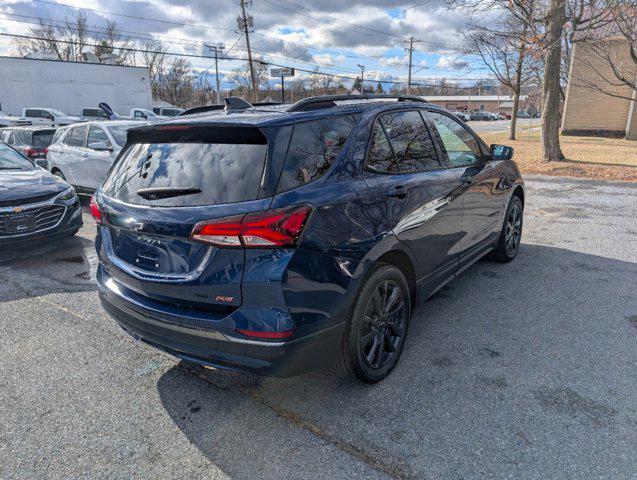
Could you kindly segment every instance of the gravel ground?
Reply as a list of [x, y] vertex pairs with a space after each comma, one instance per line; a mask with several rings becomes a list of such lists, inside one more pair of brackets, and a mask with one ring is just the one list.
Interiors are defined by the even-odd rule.
[[0, 251], [0, 356], [0, 479], [324, 478], [537, 479], [637, 478], [637, 293], [637, 185], [534, 177], [529, 179], [523, 244], [517, 260], [507, 265], [481, 261], [417, 309], [403, 357], [390, 377], [375, 386], [360, 385], [326, 371], [289, 379], [268, 379], [235, 373], [195, 369], [128, 338], [100, 308], [93, 279], [96, 265], [93, 243], [94, 226], [85, 214], [86, 225], [77, 237], [20, 253]]

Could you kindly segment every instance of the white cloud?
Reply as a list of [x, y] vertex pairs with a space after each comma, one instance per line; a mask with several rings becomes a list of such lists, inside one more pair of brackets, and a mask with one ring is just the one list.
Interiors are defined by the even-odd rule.
[[466, 68], [470, 65], [468, 61], [460, 57], [454, 56], [443, 55], [439, 59], [436, 66], [439, 68], [455, 70], [458, 70]]

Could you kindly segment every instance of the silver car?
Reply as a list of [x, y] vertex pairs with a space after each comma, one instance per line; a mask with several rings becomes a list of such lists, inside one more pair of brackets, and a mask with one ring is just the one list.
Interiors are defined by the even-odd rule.
[[102, 183], [113, 162], [126, 142], [127, 131], [134, 127], [144, 125], [144, 122], [124, 121], [93, 121], [66, 127], [48, 148], [47, 159], [49, 169], [52, 173], [61, 177], [76, 188], [79, 193], [89, 193], [95, 191]]

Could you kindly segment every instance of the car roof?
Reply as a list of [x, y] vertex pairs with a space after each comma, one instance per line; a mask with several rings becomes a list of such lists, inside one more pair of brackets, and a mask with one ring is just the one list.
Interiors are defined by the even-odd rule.
[[148, 122], [129, 120], [94, 120], [96, 121], [79, 122], [70, 126], [91, 125], [95, 125], [107, 127], [114, 126], [128, 126], [133, 127], [146, 125]]

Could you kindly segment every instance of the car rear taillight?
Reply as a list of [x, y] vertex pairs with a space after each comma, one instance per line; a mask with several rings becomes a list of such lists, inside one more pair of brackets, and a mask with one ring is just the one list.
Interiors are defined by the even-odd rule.
[[95, 220], [97, 224], [101, 224], [102, 222], [102, 214], [100, 208], [95, 199], [94, 196], [91, 196], [90, 203], [90, 212], [92, 216]]
[[24, 154], [29, 157], [41, 157], [46, 156], [48, 149], [40, 149], [31, 147], [27, 147], [25, 148], [24, 149]]
[[191, 234], [191, 240], [207, 243], [220, 247], [268, 248], [287, 247], [292, 247], [296, 246], [313, 208], [309, 204], [247, 214], [243, 216], [228, 217], [200, 223], [195, 226]]

